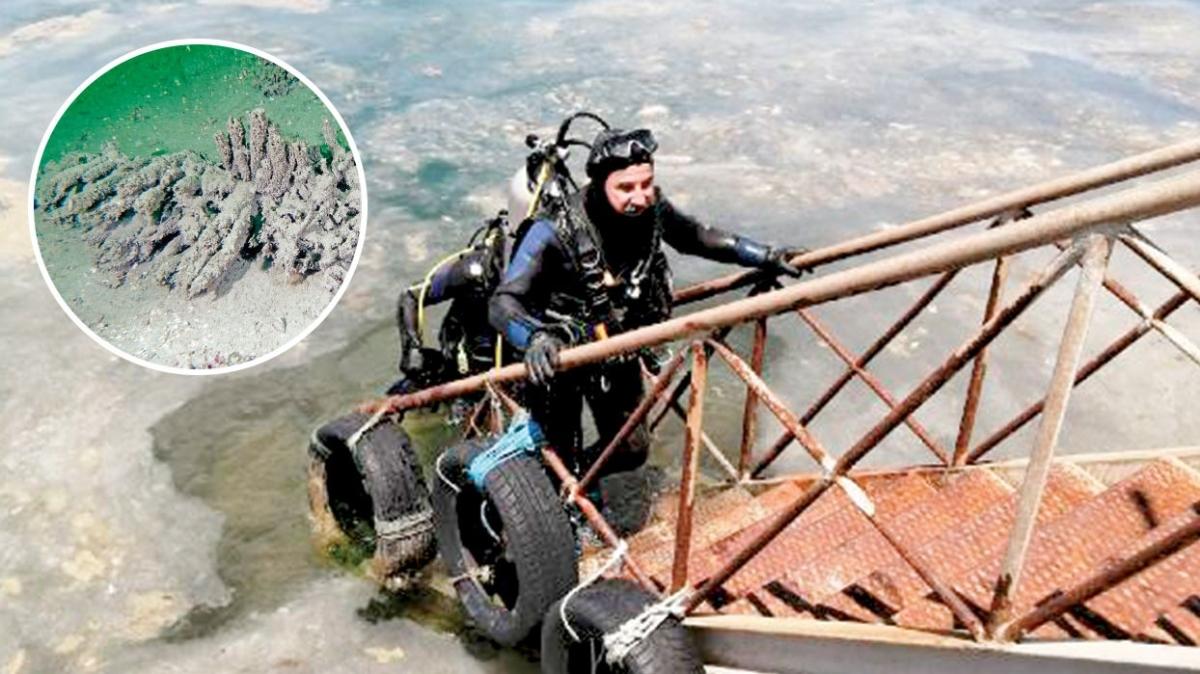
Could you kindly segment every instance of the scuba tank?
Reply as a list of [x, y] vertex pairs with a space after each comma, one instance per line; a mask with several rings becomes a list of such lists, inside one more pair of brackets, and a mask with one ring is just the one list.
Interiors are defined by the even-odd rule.
[[509, 185], [509, 203], [511, 207], [525, 206], [525, 218], [516, 229], [514, 249], [536, 216], [546, 218], [556, 223], [556, 232], [579, 272], [586, 296], [576, 320], [583, 321], [585, 332], [596, 339], [606, 339], [617, 324], [614, 308], [608, 293], [611, 277], [604, 262], [599, 236], [585, 216], [571, 208], [571, 197], [581, 191], [566, 163], [571, 145], [592, 149], [589, 143], [569, 136], [572, 124], [578, 119], [590, 119], [608, 130], [609, 124], [593, 112], [579, 111], [563, 120], [554, 139], [543, 140], [531, 133], [524, 141], [531, 151], [526, 158], [525, 165], [514, 174]]

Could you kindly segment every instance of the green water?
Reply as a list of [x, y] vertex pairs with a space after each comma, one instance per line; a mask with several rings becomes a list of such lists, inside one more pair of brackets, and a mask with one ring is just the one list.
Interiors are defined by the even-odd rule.
[[[192, 150], [215, 162], [219, 161], [213, 139], [214, 133], [225, 130], [229, 117], [246, 118], [251, 110], [262, 107], [286, 138], [296, 138], [318, 148], [323, 143], [322, 120], [332, 116], [314, 92], [284, 69], [253, 54], [232, 48], [208, 45], [189, 45], [158, 49], [127, 60], [97, 78], [70, 105], [53, 130], [42, 158], [43, 164], [75, 151], [99, 153], [104, 143], [113, 140], [124, 155], [142, 157]], [[348, 147], [339, 131], [339, 142]]]
[[[216, 555], [221, 578], [234, 590], [232, 604], [216, 609], [200, 609], [172, 631], [171, 638], [190, 638], [208, 633], [237, 616], [276, 608], [337, 561], [317, 553], [312, 546], [307, 511], [305, 467], [309, 434], [318, 425], [352, 408], [354, 404], [377, 394], [391, 382], [395, 334], [391, 323], [378, 323], [360, 334], [344, 347], [318, 357], [301, 367], [254, 370], [215, 380], [202, 393], [156, 423], [151, 429], [155, 455], [170, 466], [174, 480], [180, 491], [199, 498], [226, 517]], [[413, 413], [405, 422], [425, 466], [457, 435], [440, 415]], [[443, 607], [430, 592], [401, 602], [414, 617], [438, 627], [458, 623], [457, 607]]]
[[[394, 378], [395, 329], [391, 321], [372, 324], [341, 347], [297, 367], [252, 370], [214, 380], [201, 393], [151, 426], [154, 455], [170, 467], [174, 483], [184, 493], [200, 499], [225, 517], [217, 553], [218, 572], [232, 591], [232, 603], [221, 607], [199, 607], [162, 635], [167, 641], [182, 641], [210, 635], [239, 617], [272, 610], [287, 603], [308, 584], [337, 567], [350, 574], [370, 551], [346, 549], [344, 558], [314, 549], [307, 513], [306, 472], [307, 446], [312, 429], [386, 388]], [[380, 592], [357, 610], [357, 618], [370, 623], [400, 619], [412, 620], [430, 628], [454, 635], [475, 660], [495, 660], [508, 671], [535, 672], [528, 649], [509, 654], [480, 635], [466, 620], [457, 602], [426, 586], [401, 594]], [[404, 424], [428, 473], [437, 455], [459, 436], [442, 414], [417, 412], [408, 414]]]

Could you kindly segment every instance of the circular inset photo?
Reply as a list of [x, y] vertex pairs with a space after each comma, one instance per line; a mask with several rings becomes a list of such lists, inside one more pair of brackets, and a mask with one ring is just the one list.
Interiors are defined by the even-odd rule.
[[348, 283], [361, 249], [367, 202], [361, 160], [343, 120], [322, 93], [301, 74], [272, 56], [244, 46], [210, 40], [156, 44], [117, 59], [84, 83], [64, 105], [42, 141], [31, 182], [31, 223], [42, 270], [61, 305], [84, 330], [118, 355], [156, 369], [187, 373], [229, 371], [265, 361], [297, 343], [328, 314]]

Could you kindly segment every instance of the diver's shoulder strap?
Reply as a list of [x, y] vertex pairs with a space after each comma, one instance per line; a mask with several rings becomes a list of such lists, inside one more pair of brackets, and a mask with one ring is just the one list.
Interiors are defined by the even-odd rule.
[[556, 231], [572, 265], [577, 271], [587, 296], [585, 299], [589, 308], [588, 322], [602, 323], [611, 320], [612, 308], [605, 282], [605, 276], [607, 269], [598, 232], [586, 212], [583, 192], [576, 192], [566, 202], [566, 206], [555, 219]]

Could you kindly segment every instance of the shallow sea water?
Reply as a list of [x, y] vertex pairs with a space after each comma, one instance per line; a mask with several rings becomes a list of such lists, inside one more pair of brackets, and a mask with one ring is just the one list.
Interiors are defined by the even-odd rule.
[[[1197, 135], [1200, 124], [1200, 9], [1191, 2], [914, 2], [746, 4], [609, 0], [498, 3], [488, 12], [469, 2], [388, 4], [304, 0], [284, 10], [269, 0], [241, 0], [214, 5], [135, 3], [123, 6], [10, 2], [0, 12], [0, 97], [7, 133], [0, 137], [0, 369], [0, 671], [400, 671], [534, 671], [522, 655], [485, 649], [425, 619], [370, 622], [358, 613], [376, 597], [370, 585], [319, 559], [308, 544], [303, 485], [305, 437], [316, 422], [385, 387], [394, 373], [395, 343], [390, 323], [399, 284], [416, 277], [504, 203], [502, 186], [519, 162], [525, 132], [548, 133], [564, 112], [589, 107], [624, 125], [652, 125], [660, 140], [659, 178], [673, 201], [703, 219], [773, 241], [821, 245]], [[240, 41], [277, 54], [310, 76], [340, 108], [362, 152], [372, 199], [363, 261], [338, 309], [300, 346], [259, 369], [213, 380], [161, 375], [112, 358], [77, 331], [54, 303], [32, 260], [23, 203], [34, 150], [54, 111], [83, 78], [115, 56], [153, 41], [200, 34]], [[1195, 444], [1200, 432], [1189, 402], [1200, 395], [1196, 369], [1158, 339], [1148, 339], [1076, 392], [1062, 440], [1067, 452]], [[1073, 274], [997, 344], [979, 427], [989, 430], [1038, 395], [1048, 376]], [[979, 321], [988, 269], [972, 269], [884, 354], [874, 372], [900, 395]], [[842, 370], [830, 351], [796, 328], [780, 326], [768, 346], [768, 382], [800, 409]], [[852, 349], [861, 350], [923, 286], [915, 284], [817, 309]], [[812, 430], [839, 453], [882, 411], [869, 392], [852, 386]], [[706, 416], [717, 444], [736, 447], [741, 390], [715, 367]], [[1200, 265], [1194, 214], [1149, 223], [1145, 230], [1186, 265]], [[917, 416], [948, 444], [964, 383], [960, 376]], [[1112, 273], [1154, 303], [1171, 291], [1118, 250]], [[1103, 298], [1088, 352], [1133, 323], [1124, 308]], [[879, 464], [924, 460], [923, 449], [900, 429], [880, 448]], [[672, 257], [679, 284], [722, 272], [716, 265]], [[679, 424], [668, 423], [655, 453], [665, 463], [678, 452]], [[1171, 321], [1187, 335], [1200, 335], [1200, 311], [1189, 305]], [[1047, 260], [1041, 253], [1017, 260], [1013, 286]], [[1023, 455], [1030, 441], [1025, 431], [1001, 455]]]

